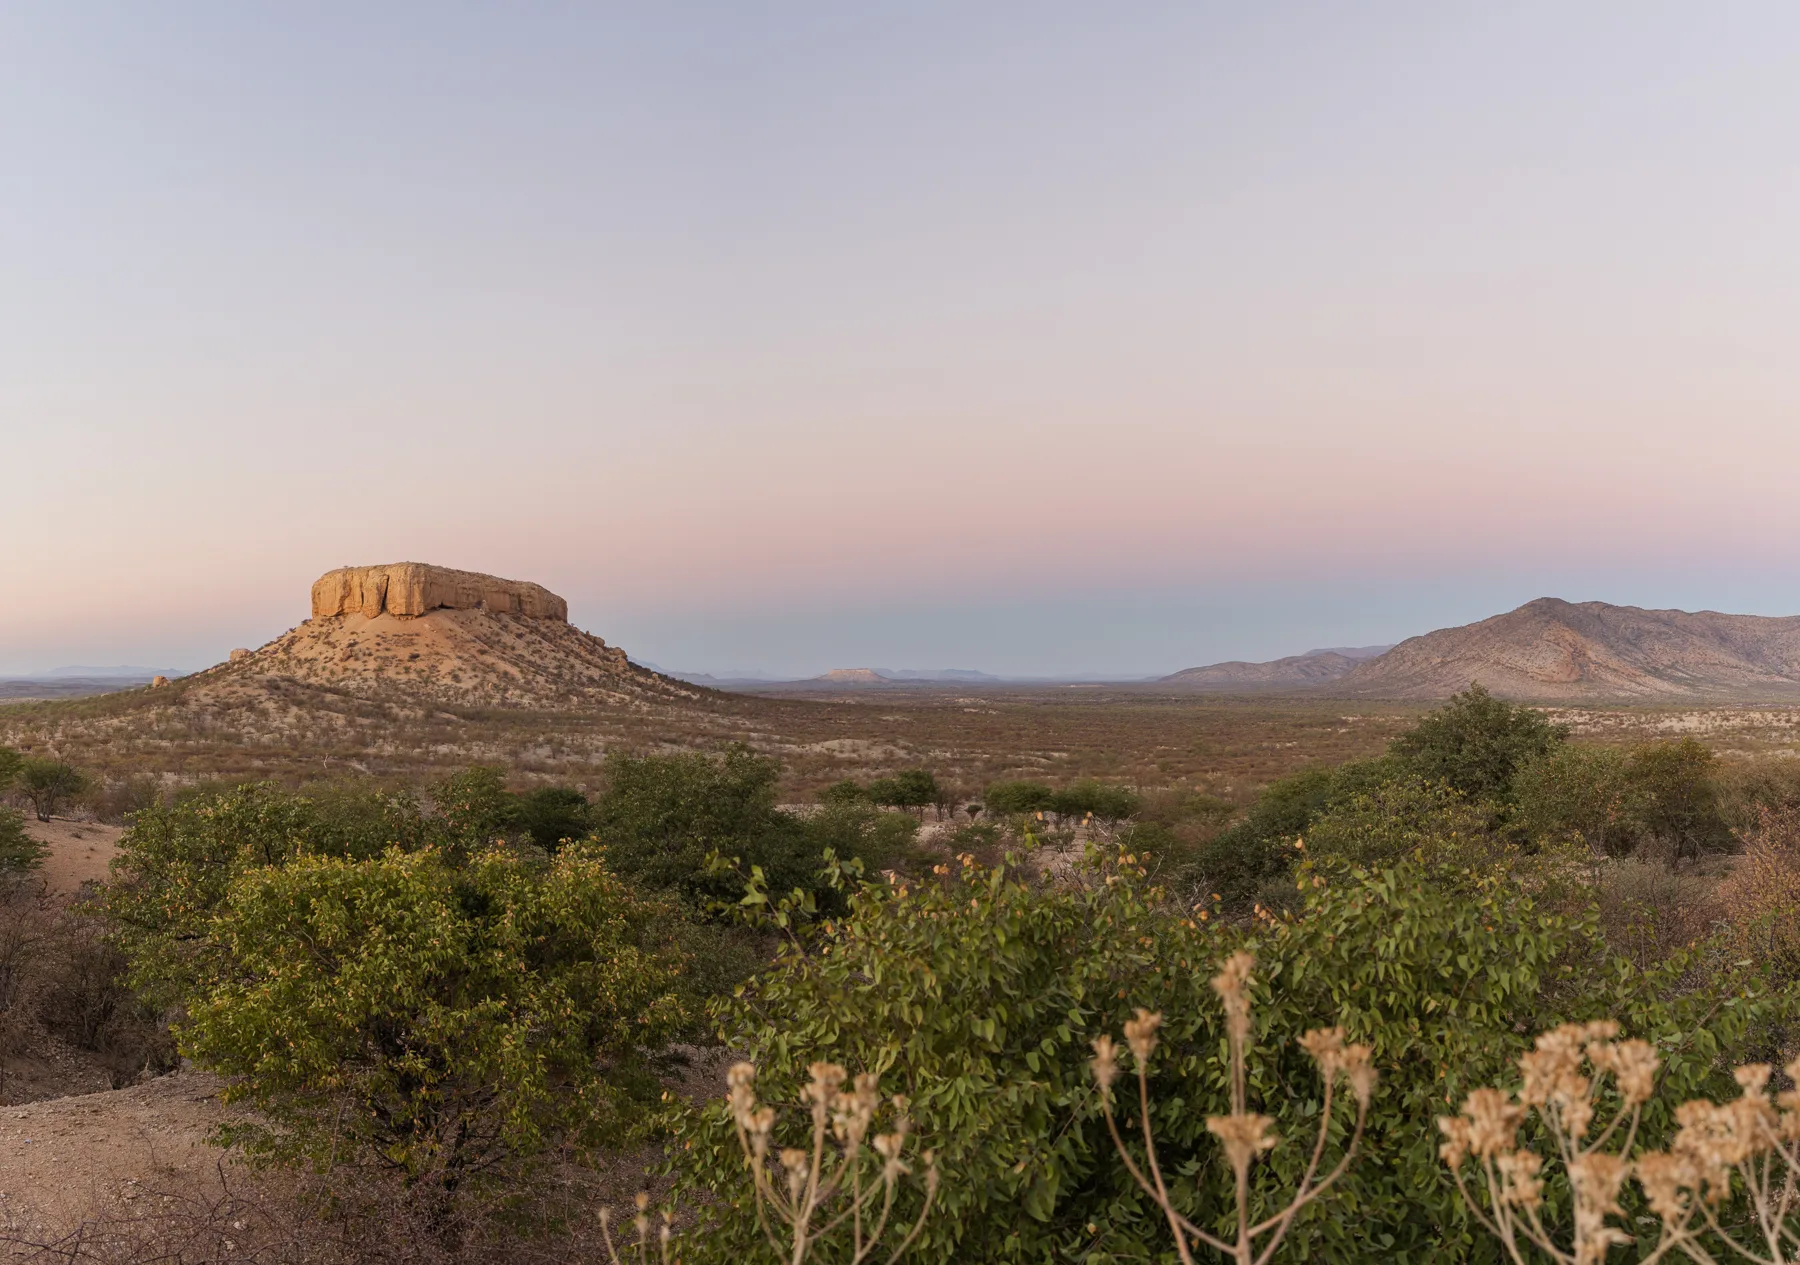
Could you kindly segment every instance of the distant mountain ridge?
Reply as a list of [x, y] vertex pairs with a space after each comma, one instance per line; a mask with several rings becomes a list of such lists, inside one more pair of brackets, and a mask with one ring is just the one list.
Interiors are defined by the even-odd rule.
[[1538, 701], [1789, 698], [1800, 695], [1800, 616], [1777, 617], [1663, 610], [1541, 597], [1501, 616], [1408, 639], [1381, 656], [1357, 664], [1331, 685], [1332, 694], [1402, 699], [1443, 697], [1476, 682], [1508, 698]]
[[1646, 609], [1594, 601], [1578, 603], [1546, 597], [1484, 620], [1412, 637], [1390, 648], [1319, 650], [1266, 663], [1229, 662], [1188, 669], [1163, 679], [1165, 683], [1209, 690], [1293, 690], [1338, 697], [1437, 700], [1478, 683], [1501, 697], [1538, 702], [1792, 699], [1800, 696], [1800, 616], [1776, 617]]
[[1362, 661], [1378, 656], [1391, 648], [1386, 646], [1317, 649], [1269, 662], [1229, 661], [1187, 669], [1162, 678], [1164, 682], [1195, 688], [1229, 689], [1240, 688], [1290, 688], [1321, 685], [1343, 678]]

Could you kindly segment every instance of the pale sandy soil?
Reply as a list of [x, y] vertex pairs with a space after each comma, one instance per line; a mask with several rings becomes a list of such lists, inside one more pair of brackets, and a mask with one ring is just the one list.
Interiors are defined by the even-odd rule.
[[206, 1143], [206, 1136], [229, 1115], [218, 1099], [219, 1080], [205, 1073], [177, 1073], [128, 1088], [0, 1108], [0, 1226], [26, 1218], [53, 1224], [92, 1213], [92, 1209], [130, 1202], [151, 1189], [192, 1184], [215, 1174], [222, 1153]]
[[48, 846], [51, 852], [43, 863], [42, 876], [51, 893], [64, 896], [76, 894], [85, 881], [105, 881], [109, 863], [116, 852], [117, 841], [123, 832], [122, 828], [89, 821], [77, 821], [55, 818], [46, 823], [27, 815], [26, 828], [28, 834]]

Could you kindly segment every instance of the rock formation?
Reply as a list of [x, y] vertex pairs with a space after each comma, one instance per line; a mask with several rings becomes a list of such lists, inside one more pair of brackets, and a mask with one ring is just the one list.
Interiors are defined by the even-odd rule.
[[413, 704], [426, 700], [463, 705], [533, 708], [639, 707], [698, 698], [698, 691], [631, 663], [624, 651], [568, 623], [566, 602], [538, 584], [417, 563], [345, 568], [326, 573], [311, 587], [312, 618], [256, 651], [233, 651], [228, 662], [208, 671], [202, 688], [248, 696], [277, 682], [322, 686], [357, 696]]
[[312, 614], [315, 619], [357, 613], [372, 619], [383, 614], [413, 618], [437, 609], [474, 610], [567, 622], [567, 602], [538, 584], [411, 562], [362, 567], [347, 567], [331, 571], [314, 583], [312, 590]]

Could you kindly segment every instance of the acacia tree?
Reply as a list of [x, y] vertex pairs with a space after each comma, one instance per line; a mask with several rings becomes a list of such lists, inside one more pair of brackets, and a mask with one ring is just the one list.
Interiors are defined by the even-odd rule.
[[64, 761], [42, 757], [30, 757], [20, 762], [18, 774], [21, 791], [32, 805], [35, 815], [40, 822], [48, 822], [56, 812], [88, 787], [88, 778], [76, 767]]

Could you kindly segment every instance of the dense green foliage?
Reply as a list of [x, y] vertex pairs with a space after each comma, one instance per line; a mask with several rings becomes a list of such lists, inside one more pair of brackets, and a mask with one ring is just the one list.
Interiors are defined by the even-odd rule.
[[1055, 792], [1047, 785], [1029, 781], [1003, 781], [988, 786], [983, 797], [986, 810], [996, 816], [1050, 810]]
[[[778, 765], [739, 746], [718, 757], [698, 753], [651, 757], [614, 756], [607, 763], [608, 786], [589, 809], [594, 834], [608, 845], [609, 861], [622, 873], [652, 889], [676, 892], [697, 912], [739, 900], [744, 893], [743, 875], [760, 868], [771, 891], [807, 890], [828, 904], [836, 897], [819, 879], [820, 867], [827, 848], [874, 871], [897, 862], [917, 829], [911, 817], [879, 813], [857, 798], [837, 799], [816, 816], [804, 817], [777, 808]], [[726, 868], [708, 863], [714, 854], [736, 862]]]
[[909, 809], [922, 809], [939, 801], [940, 790], [936, 777], [929, 769], [916, 768], [903, 770], [891, 777], [874, 780], [867, 789], [870, 800], [877, 805]]
[[12, 809], [0, 806], [0, 882], [17, 877], [38, 868], [49, 850], [26, 832], [23, 815]]
[[1568, 738], [1567, 728], [1550, 724], [1537, 710], [1500, 701], [1478, 684], [1452, 698], [1391, 744], [1390, 752], [1412, 776], [1449, 786], [1473, 802], [1510, 803], [1518, 771], [1533, 761], [1543, 758]]
[[282, 865], [249, 869], [234, 879], [205, 935], [211, 949], [178, 1032], [184, 1054], [236, 1080], [230, 1094], [253, 1101], [279, 1128], [244, 1132], [258, 1146], [323, 1162], [332, 1155], [388, 1165], [452, 1191], [469, 1178], [558, 1140], [589, 1144], [621, 1136], [636, 1104], [651, 1100], [658, 1088], [648, 1060], [686, 1029], [669, 910], [632, 895], [605, 867], [600, 849], [572, 844], [544, 868], [504, 850], [485, 851], [456, 868], [435, 849], [409, 853], [393, 848], [369, 859], [301, 855]]
[[1645, 745], [1633, 750], [1630, 766], [1644, 830], [1668, 847], [1672, 864], [1684, 858], [1698, 858], [1702, 853], [1729, 850], [1733, 838], [1720, 810], [1717, 791], [1710, 775], [1717, 759], [1711, 750], [1690, 737], [1677, 742]]
[[[1181, 1204], [1203, 1224], [1221, 1222], [1230, 1196], [1203, 1121], [1225, 1101], [1222, 1020], [1204, 982], [1218, 958], [1246, 943], [1259, 955], [1257, 1096], [1288, 1136], [1305, 1136], [1319, 1088], [1292, 1040], [1307, 1028], [1343, 1021], [1353, 1039], [1371, 1042], [1383, 1074], [1367, 1155], [1333, 1201], [1304, 1215], [1291, 1250], [1298, 1260], [1455, 1260], [1474, 1239], [1437, 1160], [1432, 1119], [1468, 1089], [1500, 1076], [1529, 1034], [1562, 1018], [1613, 1014], [1664, 1048], [1670, 1086], [1684, 1094], [1718, 1078], [1716, 1060], [1770, 1004], [1734, 981], [1680, 991], [1681, 967], [1648, 976], [1609, 956], [1590, 921], [1543, 908], [1502, 874], [1488, 881], [1409, 863], [1310, 886], [1303, 918], [1250, 928], [1216, 929], [1165, 907], [1129, 865], [1099, 881], [1044, 890], [999, 869], [966, 868], [926, 887], [872, 887], [805, 952], [794, 948], [721, 1014], [724, 1039], [756, 1060], [765, 1097], [795, 1096], [807, 1060], [821, 1056], [882, 1074], [884, 1091], [908, 1093], [922, 1138], [950, 1175], [917, 1257], [920, 1261], [1159, 1260], [1160, 1222], [1110, 1155], [1085, 1067], [1090, 1039], [1118, 1029], [1135, 1005], [1151, 1006], [1168, 1016], [1153, 1091], [1154, 1127]], [[744, 1176], [723, 1113], [713, 1109], [681, 1122], [683, 1180], [722, 1195], [713, 1250], [722, 1261], [750, 1244]], [[1290, 1182], [1305, 1156], [1279, 1147], [1260, 1171], [1258, 1200]]]

